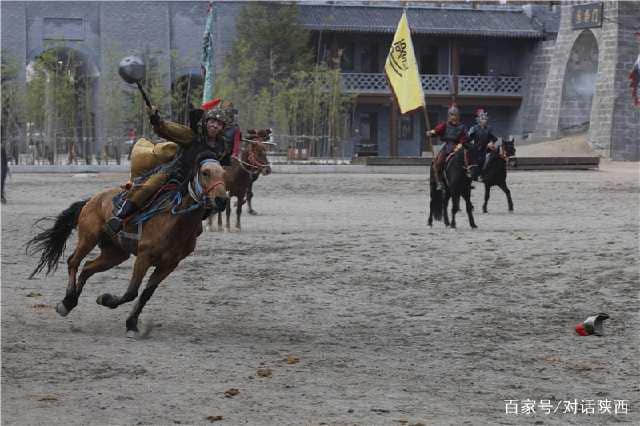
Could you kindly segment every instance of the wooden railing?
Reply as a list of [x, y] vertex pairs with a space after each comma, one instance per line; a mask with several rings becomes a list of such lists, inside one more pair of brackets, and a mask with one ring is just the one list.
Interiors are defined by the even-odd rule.
[[522, 96], [522, 77], [493, 76], [458, 76], [458, 95], [475, 95], [498, 96]]
[[[502, 96], [509, 97], [522, 97], [522, 77], [486, 76], [458, 76], [458, 95]], [[390, 93], [387, 80], [384, 74], [380, 73], [342, 73], [343, 90], [348, 93], [375, 94], [386, 94]], [[421, 74], [422, 87], [425, 95], [454, 95], [454, 76], [445, 74]]]

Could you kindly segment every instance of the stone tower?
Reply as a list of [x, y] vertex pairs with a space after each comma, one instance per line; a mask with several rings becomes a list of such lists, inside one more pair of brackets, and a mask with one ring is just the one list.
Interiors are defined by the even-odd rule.
[[605, 1], [602, 6], [602, 26], [592, 28], [574, 29], [575, 7], [587, 2], [567, 2], [562, 4], [560, 26], [555, 44], [551, 51], [552, 55], [534, 137], [539, 138], [553, 138], [588, 129], [588, 142], [600, 155], [616, 160], [640, 160], [640, 109], [633, 106], [629, 84], [628, 75], [638, 54], [639, 46], [635, 33], [640, 31], [640, 2], [628, 1]]

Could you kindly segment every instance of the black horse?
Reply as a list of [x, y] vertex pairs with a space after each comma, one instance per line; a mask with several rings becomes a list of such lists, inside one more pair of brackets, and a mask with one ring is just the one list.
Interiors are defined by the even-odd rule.
[[[433, 166], [430, 169], [430, 209], [428, 221], [428, 225], [432, 226], [433, 219], [438, 220], [443, 220], [445, 225], [456, 229], [456, 222], [455, 215], [460, 209], [460, 197], [464, 198], [468, 217], [471, 228], [477, 228], [473, 215], [473, 206], [471, 202], [471, 185], [472, 181], [467, 172], [467, 168], [465, 160], [465, 149], [460, 149], [445, 163], [443, 176], [445, 188], [443, 192], [436, 189], [436, 185]], [[452, 199], [452, 216], [450, 223], [447, 210], [449, 199]]]
[[515, 156], [515, 151], [514, 140], [503, 140], [500, 147], [500, 152], [491, 151], [489, 162], [486, 167], [482, 172], [482, 179], [484, 184], [485, 190], [483, 209], [484, 213], [488, 213], [487, 206], [490, 196], [490, 188], [497, 185], [506, 194], [508, 205], [508, 209], [511, 213], [514, 209], [511, 193], [506, 183], [507, 171], [507, 163], [510, 157]]

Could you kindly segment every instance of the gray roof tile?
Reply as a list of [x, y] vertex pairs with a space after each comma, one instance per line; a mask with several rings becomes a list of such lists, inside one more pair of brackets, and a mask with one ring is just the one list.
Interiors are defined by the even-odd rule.
[[[540, 38], [544, 36], [542, 29], [535, 25], [527, 15], [520, 10], [497, 10], [438, 8], [408, 8], [407, 15], [412, 34], [452, 35], [515, 38]], [[386, 33], [394, 33], [399, 19], [402, 13], [402, 8], [373, 6], [345, 6], [335, 5], [331, 6], [309, 5], [300, 4], [299, 11], [300, 23], [308, 29], [353, 32]]]

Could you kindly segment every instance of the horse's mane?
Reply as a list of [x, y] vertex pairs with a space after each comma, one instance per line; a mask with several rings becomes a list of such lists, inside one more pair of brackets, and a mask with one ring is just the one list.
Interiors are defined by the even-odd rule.
[[216, 157], [212, 150], [206, 150], [197, 154], [195, 158], [194, 164], [192, 165], [193, 171], [197, 171], [201, 162], [208, 159], [212, 159], [216, 160]]

